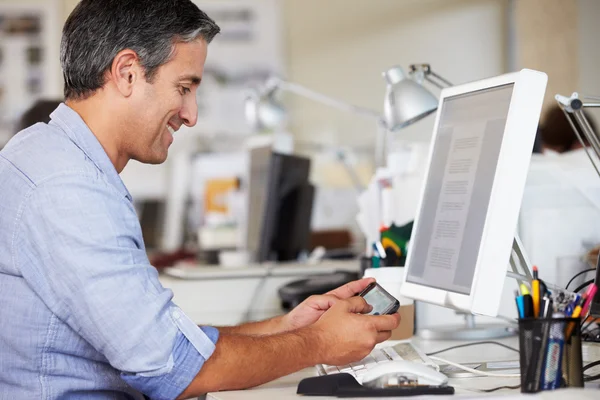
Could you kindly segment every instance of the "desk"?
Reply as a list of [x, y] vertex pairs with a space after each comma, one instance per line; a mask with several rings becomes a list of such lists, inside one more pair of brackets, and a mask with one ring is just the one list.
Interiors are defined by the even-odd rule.
[[268, 266], [262, 265], [255, 265], [242, 268], [226, 268], [214, 266], [190, 266], [165, 269], [159, 278], [163, 286], [172, 290], [174, 294], [174, 302], [197, 324], [223, 326], [234, 325], [244, 322], [248, 306], [253, 298], [249, 320], [260, 320], [283, 314], [277, 289], [292, 281], [330, 273], [340, 270], [354, 272], [358, 272], [360, 268], [357, 260], [350, 261], [324, 261], [315, 265], [293, 263]]
[[[511, 386], [519, 384], [519, 378], [474, 377], [450, 379], [450, 385], [455, 386], [457, 395], [461, 397], [498, 397], [502, 399], [526, 398], [559, 400], [570, 399], [599, 399], [600, 392], [596, 390], [569, 389], [551, 392], [542, 392], [536, 395], [521, 395], [518, 390], [502, 390], [487, 394], [466, 389], [484, 389], [507, 385]], [[253, 389], [247, 390], [211, 393], [207, 394], [207, 400], [288, 400], [303, 398], [295, 394], [299, 380], [316, 375], [315, 368], [308, 368]], [[441, 353], [439, 357], [460, 363], [467, 363], [493, 361], [513, 361], [518, 360], [518, 354], [496, 345], [480, 345], [453, 350]], [[418, 338], [414, 338], [413, 343], [428, 353], [454, 346], [466, 342], [452, 341], [424, 341]], [[600, 359], [600, 345], [585, 345], [583, 350], [584, 363]], [[498, 341], [518, 349], [518, 342], [517, 337], [500, 340]], [[332, 397], [314, 397], [314, 399], [332, 400], [338, 398]], [[419, 398], [438, 399], [441, 396], [424, 396]], [[391, 343], [383, 343], [390, 346]]]

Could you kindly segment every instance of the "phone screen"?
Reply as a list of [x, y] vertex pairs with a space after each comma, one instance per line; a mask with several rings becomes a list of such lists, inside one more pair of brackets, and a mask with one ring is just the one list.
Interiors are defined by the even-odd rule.
[[372, 311], [367, 314], [371, 315], [382, 315], [394, 304], [394, 300], [380, 290], [379, 286], [375, 286], [375, 287], [366, 293], [363, 297], [367, 303], [373, 307]]

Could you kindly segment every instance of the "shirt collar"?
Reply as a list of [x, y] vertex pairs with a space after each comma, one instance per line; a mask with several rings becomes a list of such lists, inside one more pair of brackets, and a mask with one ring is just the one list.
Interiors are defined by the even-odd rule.
[[110, 183], [125, 197], [132, 201], [132, 197], [123, 182], [102, 146], [96, 137], [79, 115], [79, 114], [62, 102], [55, 111], [50, 115], [51, 119], [50, 124], [55, 124], [62, 129], [74, 144], [82, 150], [86, 155], [96, 166], [101, 171], [106, 175]]

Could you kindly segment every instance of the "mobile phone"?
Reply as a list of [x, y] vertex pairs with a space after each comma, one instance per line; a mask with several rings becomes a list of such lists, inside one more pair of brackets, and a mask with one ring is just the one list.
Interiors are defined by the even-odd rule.
[[367, 314], [371, 315], [379, 315], [392, 314], [396, 312], [400, 305], [399, 301], [395, 297], [390, 294], [377, 283], [373, 282], [366, 287], [358, 296], [363, 297], [367, 303], [373, 307], [372, 311]]

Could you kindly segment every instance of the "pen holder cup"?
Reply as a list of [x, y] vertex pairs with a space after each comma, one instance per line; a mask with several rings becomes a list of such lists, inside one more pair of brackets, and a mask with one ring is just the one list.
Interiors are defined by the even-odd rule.
[[584, 387], [582, 364], [581, 323], [580, 318], [556, 318], [542, 319], [528, 318], [519, 320], [520, 369], [521, 379], [521, 393], [533, 393], [544, 390], [550, 390], [567, 387]]

